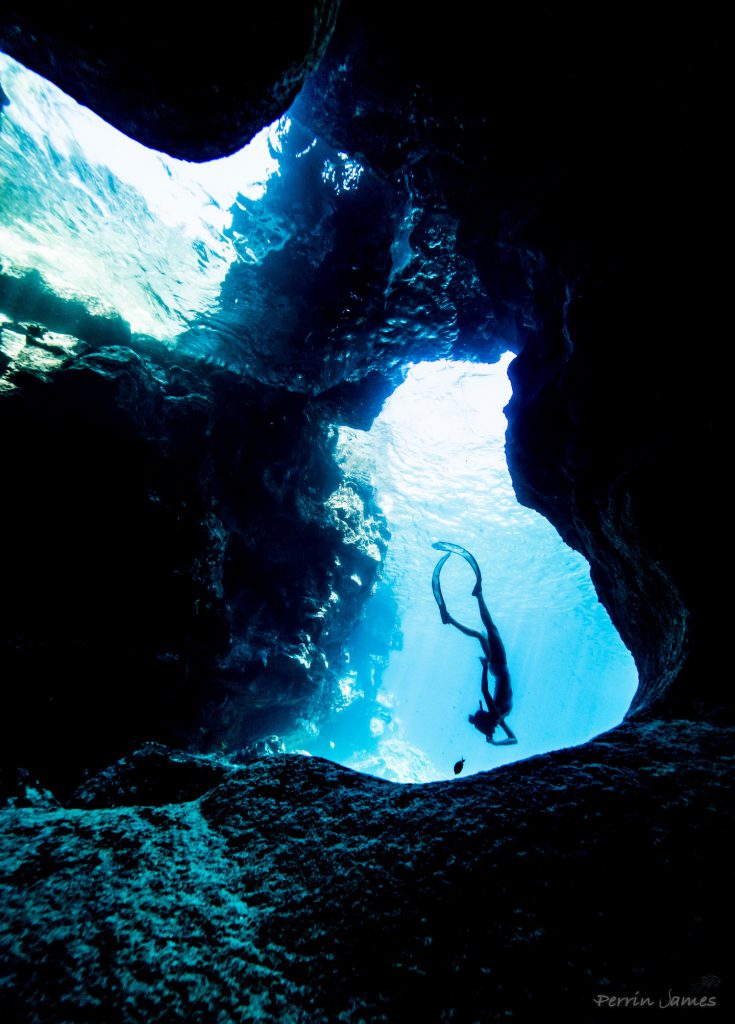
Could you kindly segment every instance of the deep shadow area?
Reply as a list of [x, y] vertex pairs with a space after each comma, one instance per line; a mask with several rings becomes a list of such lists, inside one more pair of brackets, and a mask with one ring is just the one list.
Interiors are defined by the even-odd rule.
[[[385, 527], [368, 488], [344, 477], [330, 455], [334, 434], [319, 403], [299, 395], [245, 382], [235, 374], [139, 341], [102, 347], [15, 322], [2, 327], [6, 345], [22, 346], [6, 364], [0, 414], [6, 439], [5, 480], [13, 497], [0, 512], [4, 535], [15, 539], [5, 552], [3, 582], [6, 608], [0, 658], [5, 682], [2, 742], [5, 765], [25, 765], [60, 792], [79, 781], [81, 770], [102, 766], [138, 742], [154, 739], [198, 749], [230, 749], [291, 725], [296, 714], [330, 705], [345, 632], [353, 627], [364, 600], [350, 578], [358, 573], [369, 590], [386, 543]], [[329, 595], [340, 594], [337, 609]]]
[[137, 3], [112, 11], [84, 1], [61, 13], [41, 4], [5, 5], [0, 16], [0, 48], [45, 77], [126, 134], [153, 148], [190, 160], [210, 160], [243, 147], [261, 128], [285, 112], [323, 52], [334, 25], [339, 0], [319, 0], [290, 7], [287, 16], [266, 7], [230, 12], [221, 17], [184, 16]]

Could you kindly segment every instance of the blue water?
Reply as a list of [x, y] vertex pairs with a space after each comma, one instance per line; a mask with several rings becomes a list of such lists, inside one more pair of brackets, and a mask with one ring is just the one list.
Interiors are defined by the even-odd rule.
[[[402, 647], [391, 651], [387, 667], [374, 673], [379, 682], [374, 691], [353, 685], [352, 700], [341, 714], [355, 725], [345, 729], [338, 714], [323, 730], [315, 749], [349, 766], [398, 781], [419, 782], [451, 777], [454, 762], [464, 755], [466, 774], [584, 741], [621, 721], [638, 685], [634, 662], [597, 598], [585, 559], [565, 545], [548, 520], [516, 502], [504, 454], [505, 417], [501, 411], [512, 395], [507, 370], [511, 354], [493, 366], [448, 361], [417, 364], [387, 402], [369, 434], [341, 428], [340, 445], [344, 469], [373, 482], [392, 534], [383, 583], [396, 599]], [[435, 540], [450, 540], [471, 550], [481, 565], [485, 598], [506, 647], [516, 703], [508, 721], [519, 738], [518, 746], [494, 748], [466, 721], [480, 699], [480, 643], [441, 623], [431, 588], [432, 570], [440, 554], [430, 547]], [[450, 614], [474, 628], [481, 628], [477, 604], [470, 594], [476, 580], [465, 560], [453, 555], [442, 572], [442, 587]], [[385, 590], [369, 602], [361, 633], [376, 631], [387, 621]], [[349, 673], [344, 686], [349, 701]]]
[[223, 280], [233, 263], [258, 260], [257, 244], [232, 233], [233, 212], [239, 202], [263, 198], [269, 178], [278, 173], [280, 144], [289, 127], [288, 117], [261, 131], [250, 144], [231, 157], [196, 165], [152, 151], [122, 134], [53, 85], [0, 52], [0, 79], [10, 102], [3, 108], [0, 126], [0, 271], [15, 275], [36, 269], [50, 288], [64, 298], [81, 300], [92, 313], [121, 315], [135, 331], [169, 344], [196, 317], [217, 309]]

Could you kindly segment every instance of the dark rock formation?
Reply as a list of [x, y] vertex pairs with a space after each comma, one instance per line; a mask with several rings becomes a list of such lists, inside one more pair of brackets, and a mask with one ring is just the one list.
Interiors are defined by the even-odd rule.
[[318, 138], [292, 117], [288, 133], [280, 142], [278, 174], [271, 178], [264, 197], [255, 201], [239, 197], [228, 233], [240, 258], [230, 266], [215, 309], [201, 316], [177, 339], [177, 351], [210, 358], [252, 379], [331, 402], [337, 422], [368, 428], [384, 400], [400, 382], [406, 364], [430, 355], [435, 358], [479, 356], [490, 361], [505, 351], [508, 335], [518, 338], [520, 328], [501, 301], [492, 301], [471, 263], [457, 251], [457, 223], [433, 193], [426, 201], [402, 180], [384, 180]]
[[344, 643], [376, 576], [386, 544], [384, 521], [365, 482], [347, 479], [333, 459], [332, 407], [290, 392], [251, 383], [225, 370], [169, 355], [157, 345], [100, 348], [26, 324], [5, 323], [1, 331], [5, 363], [0, 407], [3, 435], [14, 442], [5, 453], [5, 481], [12, 498], [1, 507], [2, 534], [15, 540], [5, 551], [2, 585], [6, 609], [0, 658], [4, 680], [2, 742], [4, 760], [33, 769], [63, 788], [76, 783], [81, 768], [100, 767], [135, 744], [154, 739], [187, 744], [197, 749], [233, 748], [331, 706]]
[[0, 1004], [4, 1019], [18, 1022], [98, 1020], [135, 1022], [238, 1021], [539, 1021], [560, 1006], [565, 1020], [581, 1024], [608, 1018], [595, 999], [639, 995], [665, 1005], [672, 998], [711, 1001], [706, 1019], [726, 1017], [730, 963], [725, 943], [733, 912], [722, 886], [729, 873], [728, 813], [732, 731], [685, 720], [624, 725], [591, 743], [451, 783], [403, 787], [356, 774], [323, 760], [293, 756], [270, 757], [239, 771], [198, 801], [172, 806], [73, 811], [4, 810], [0, 832], [3, 898], [0, 908]]
[[230, 234], [243, 259], [232, 264], [216, 308], [194, 321], [170, 350], [51, 292], [37, 274], [0, 275], [0, 309], [15, 320], [4, 322], [1, 410], [8, 436], [19, 436], [5, 470], [13, 498], [0, 513], [6, 535], [37, 537], [47, 530], [52, 507], [55, 535], [73, 539], [73, 544], [23, 545], [11, 554], [2, 584], [11, 611], [0, 656], [9, 682], [6, 755], [63, 787], [76, 785], [81, 768], [99, 767], [148, 739], [182, 743], [196, 750], [232, 749], [267, 733], [306, 728], [334, 704], [345, 641], [377, 576], [387, 536], [368, 482], [348, 479], [332, 458], [335, 423], [367, 428], [408, 362], [429, 355], [495, 357], [518, 328], [502, 301], [491, 301], [469, 261], [457, 252], [456, 220], [399, 182], [387, 182], [360, 168], [294, 122], [279, 155], [279, 171], [261, 202], [238, 201]]
[[339, 0], [318, 0], [311, 4], [290, 5], [287, 9], [254, 4], [213, 15], [136, 4], [114, 9], [84, 2], [62, 10], [34, 3], [3, 9], [0, 15], [0, 48], [51, 81], [129, 136], [150, 147], [187, 160], [211, 160], [242, 148], [261, 128], [280, 117], [293, 101], [305, 78], [318, 62], [332, 31]]
[[193, 801], [215, 787], [237, 770], [225, 759], [212, 755], [204, 756], [171, 750], [159, 744], [150, 743], [88, 779], [74, 791], [68, 803], [71, 807], [104, 808], [135, 806], [158, 806]]
[[234, 753], [229, 756], [229, 760], [233, 763], [240, 764], [247, 764], [262, 757], [269, 756], [273, 756], [286, 753], [285, 743], [277, 735], [269, 735], [261, 738], [250, 744], [242, 750]]

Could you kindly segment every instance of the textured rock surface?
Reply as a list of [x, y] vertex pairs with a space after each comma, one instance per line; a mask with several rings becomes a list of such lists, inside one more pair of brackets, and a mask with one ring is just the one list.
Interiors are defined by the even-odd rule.
[[434, 358], [475, 356], [490, 361], [506, 350], [508, 334], [517, 338], [521, 325], [512, 323], [508, 308], [487, 293], [471, 262], [458, 252], [457, 224], [435, 192], [425, 198], [404, 180], [379, 177], [315, 135], [291, 116], [289, 132], [279, 141], [278, 174], [270, 179], [265, 196], [255, 202], [241, 197], [232, 209], [233, 221], [228, 233], [240, 258], [231, 265], [214, 309], [195, 319], [177, 340], [177, 350], [200, 357], [204, 354], [243, 375], [294, 392], [320, 396], [333, 404], [338, 421], [368, 428], [386, 396], [397, 386], [407, 363], [430, 356]]
[[[262, 201], [236, 203], [230, 234], [240, 256], [227, 275], [216, 307], [192, 322], [171, 351], [50, 291], [38, 274], [0, 274], [1, 352], [0, 413], [7, 436], [16, 438], [5, 467], [11, 499], [0, 512], [3, 532], [25, 540], [10, 553], [1, 586], [9, 608], [0, 655], [8, 683], [5, 757], [73, 787], [82, 768], [100, 767], [135, 743], [156, 739], [205, 750], [234, 748], [266, 734], [313, 730], [312, 720], [335, 704], [345, 642], [379, 571], [387, 536], [368, 482], [348, 479], [332, 458], [335, 423], [367, 427], [408, 362], [428, 355], [493, 358], [503, 349], [510, 315], [502, 302], [491, 301], [470, 262], [458, 253], [456, 220], [400, 181], [385, 181], [358, 166], [294, 122], [279, 155], [279, 170]], [[74, 543], [36, 543], [49, 529]]]
[[309, 71], [317, 64], [333, 27], [339, 0], [318, 0], [311, 4], [290, 5], [287, 9], [252, 4], [209, 17], [139, 4], [109, 10], [98, 4], [82, 3], [62, 11], [33, 3], [3, 8], [0, 18], [0, 47], [62, 89], [129, 136], [150, 147], [187, 160], [210, 160], [244, 147], [261, 128], [280, 117], [293, 100]]
[[45, 809], [55, 809], [61, 806], [53, 794], [42, 785], [38, 781], [28, 770], [21, 768], [14, 768], [0, 767], [0, 807], [31, 807]]
[[225, 370], [169, 354], [159, 346], [101, 348], [27, 324], [5, 323], [1, 329], [5, 360], [0, 409], [3, 436], [13, 439], [4, 462], [5, 481], [11, 498], [0, 511], [2, 534], [15, 540], [5, 553], [2, 589], [6, 608], [0, 657], [4, 682], [2, 727], [3, 759], [72, 785], [82, 767], [101, 766], [134, 744], [155, 738], [185, 743], [198, 749], [233, 748], [331, 705], [345, 640], [376, 577], [387, 539], [384, 523], [366, 483], [347, 479], [333, 459], [332, 404], [249, 382]]
[[172, 750], [160, 744], [149, 743], [113, 765], [90, 777], [77, 788], [67, 802], [70, 806], [86, 808], [105, 808], [129, 806], [156, 806], [192, 801], [217, 786], [237, 769], [223, 758], [213, 755], [203, 756]]
[[1, 811], [0, 1000], [5, 1019], [17, 1021], [300, 1021], [539, 1021], [555, 1006], [573, 1023], [607, 1019], [611, 1009], [594, 1006], [597, 994], [713, 998], [720, 1005], [703, 1016], [725, 1016], [729, 955], [723, 943], [731, 918], [727, 829], [732, 730], [680, 720], [627, 724], [591, 743], [451, 783], [404, 787], [359, 775], [325, 761], [290, 755], [271, 757], [243, 769], [198, 801], [169, 807], [46, 811], [19, 809]]

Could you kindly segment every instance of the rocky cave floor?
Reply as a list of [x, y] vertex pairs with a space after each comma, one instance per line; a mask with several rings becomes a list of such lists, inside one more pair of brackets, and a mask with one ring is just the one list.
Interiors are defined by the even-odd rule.
[[659, 1008], [676, 1008], [676, 1018], [709, 1019], [726, 1009], [729, 851], [728, 824], [733, 728], [723, 724], [642, 717], [587, 743], [464, 779], [424, 785], [397, 785], [353, 772], [320, 758], [279, 754], [240, 765], [149, 745], [82, 785], [64, 807], [27, 777], [6, 778], [0, 836], [3, 892], [0, 907], [2, 1020], [22, 1022], [317, 1022], [545, 1020], [551, 1011], [575, 1022], [654, 1011], [644, 1005], [616, 1006], [614, 999], [648, 998]]

